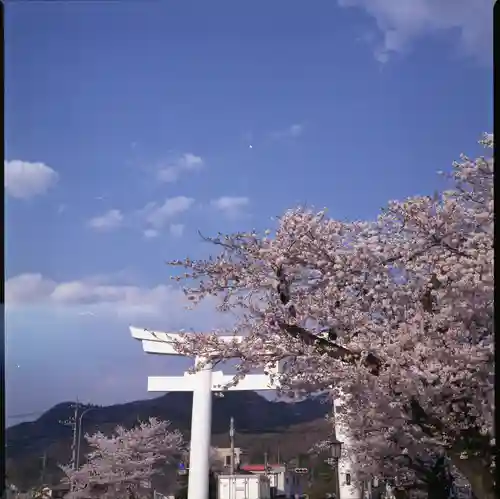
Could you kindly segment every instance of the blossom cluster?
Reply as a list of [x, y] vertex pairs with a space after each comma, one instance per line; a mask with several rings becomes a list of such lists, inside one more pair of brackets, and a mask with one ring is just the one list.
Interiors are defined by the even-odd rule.
[[87, 456], [87, 462], [79, 469], [74, 469], [70, 466], [61, 466], [72, 489], [68, 497], [74, 499], [92, 497], [101, 497], [109, 499], [128, 497], [133, 497], [137, 499], [150, 496], [149, 483], [152, 477], [162, 472], [165, 466], [172, 463], [173, 459], [181, 455], [184, 450], [183, 438], [181, 432], [168, 430], [171, 423], [154, 418], [150, 418], [147, 422], [142, 422], [135, 427], [128, 429], [118, 426], [113, 436], [107, 436], [100, 432], [85, 437], [92, 450]]
[[[375, 221], [340, 221], [328, 217], [326, 210], [316, 212], [301, 208], [289, 210], [279, 220], [275, 233], [251, 231], [209, 238], [220, 250], [218, 254], [205, 260], [187, 260], [170, 262], [186, 271], [175, 279], [193, 283], [184, 291], [194, 304], [208, 297], [218, 297], [220, 312], [233, 312], [239, 318], [229, 333], [244, 335], [243, 341], [226, 342], [217, 337], [220, 331], [209, 334], [186, 333], [176, 346], [181, 353], [216, 359], [239, 357], [237, 380], [253, 369], [281, 362], [280, 388], [289, 394], [327, 391], [335, 398], [342, 392], [347, 399], [346, 414], [353, 431], [359, 436], [372, 434], [384, 447], [389, 439], [397, 439], [399, 448], [412, 449], [417, 455], [424, 446], [484, 459], [489, 468], [492, 458], [494, 396], [493, 275], [493, 184], [494, 162], [492, 157], [469, 158], [463, 155], [448, 176], [450, 188], [431, 196], [419, 196], [391, 202]], [[486, 133], [481, 143], [488, 149], [493, 148], [493, 136]]]

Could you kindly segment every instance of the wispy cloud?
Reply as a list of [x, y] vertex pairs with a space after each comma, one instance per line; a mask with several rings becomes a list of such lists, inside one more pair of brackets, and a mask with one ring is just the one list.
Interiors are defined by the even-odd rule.
[[9, 196], [20, 199], [28, 199], [38, 195], [44, 194], [53, 186], [57, 183], [59, 176], [57, 172], [47, 165], [41, 162], [30, 162], [18, 160], [4, 161], [4, 188]]
[[125, 226], [136, 230], [140, 230], [146, 239], [153, 239], [159, 236], [160, 232], [167, 224], [171, 224], [169, 230], [172, 236], [181, 237], [184, 226], [181, 224], [173, 223], [173, 219], [190, 209], [194, 205], [195, 199], [184, 196], [175, 196], [177, 197], [167, 198], [163, 203], [151, 202], [141, 209], [125, 214], [120, 209], [112, 209], [101, 215], [95, 217], [87, 221], [87, 226], [93, 230], [103, 232], [116, 230]]
[[157, 230], [153, 229], [147, 229], [143, 231], [143, 234], [146, 239], [153, 239], [159, 236], [159, 232]]
[[179, 238], [183, 236], [185, 226], [183, 225], [185, 224], [171, 224], [169, 229], [170, 233], [173, 237]]
[[295, 138], [300, 136], [304, 133], [305, 127], [303, 124], [293, 124], [288, 127], [283, 129], [274, 131], [269, 134], [270, 138], [277, 140], [287, 138]]
[[341, 7], [354, 7], [363, 9], [374, 18], [382, 38], [381, 42], [374, 44], [374, 55], [379, 62], [387, 62], [392, 54], [405, 52], [410, 46], [412, 42], [424, 36], [445, 31], [458, 33], [461, 50], [467, 55], [472, 56], [484, 62], [491, 63], [492, 57], [493, 0], [449, 0], [336, 0]]
[[10, 311], [31, 306], [43, 305], [44, 310], [58, 312], [72, 312], [76, 316], [87, 315], [91, 317], [112, 316], [123, 319], [134, 319], [152, 317], [161, 317], [167, 309], [173, 313], [180, 313], [189, 303], [181, 289], [168, 285], [159, 285], [151, 287], [117, 283], [109, 280], [92, 277], [59, 282], [37, 273], [16, 275], [6, 281], [5, 286], [6, 308]]
[[120, 210], [116, 209], [112, 209], [102, 215], [90, 219], [87, 223], [90, 228], [99, 231], [110, 231], [121, 227], [123, 223], [124, 219], [123, 215]]
[[150, 203], [140, 210], [140, 214], [148, 225], [157, 230], [163, 228], [167, 222], [176, 216], [189, 210], [194, 205], [195, 199], [184, 196], [176, 196], [178, 197], [167, 198], [164, 203], [160, 205], [156, 203]]
[[204, 167], [205, 162], [201, 157], [191, 153], [185, 153], [171, 161], [166, 165], [160, 168], [157, 173], [157, 179], [161, 182], [171, 183], [176, 182], [183, 173], [193, 171], [199, 170]]
[[216, 199], [212, 200], [210, 204], [218, 211], [231, 218], [238, 218], [244, 214], [244, 209], [248, 206], [250, 201], [248, 197], [227, 196], [223, 196]]
[[[130, 337], [128, 326], [132, 324], [153, 330], [166, 331], [192, 330], [203, 332], [209, 330], [230, 327], [234, 321], [234, 316], [216, 311], [219, 300], [213, 297], [204, 300], [192, 310], [187, 309], [192, 305], [179, 287], [163, 283], [150, 285], [142, 284], [139, 276], [125, 280], [114, 276], [76, 276], [70, 280], [56, 280], [47, 275], [34, 273], [17, 275], [5, 281], [7, 325], [6, 338], [10, 359], [5, 368], [9, 371], [6, 395], [9, 413], [26, 413], [47, 409], [59, 402], [73, 399], [76, 392], [80, 400], [90, 400], [95, 403], [112, 404], [147, 397], [146, 386], [147, 376], [165, 369], [155, 357], [144, 355], [139, 344]], [[102, 388], [101, 380], [109, 375], [126, 381], [126, 390], [120, 391], [118, 385]], [[169, 374], [183, 373], [190, 363], [179, 359], [169, 366]], [[47, 363], [74, 374], [69, 378], [58, 375], [57, 370], [46, 369]], [[80, 355], [60, 355], [77, 350]], [[21, 388], [31, 386], [27, 392]], [[89, 370], [90, 357], [93, 365]]]

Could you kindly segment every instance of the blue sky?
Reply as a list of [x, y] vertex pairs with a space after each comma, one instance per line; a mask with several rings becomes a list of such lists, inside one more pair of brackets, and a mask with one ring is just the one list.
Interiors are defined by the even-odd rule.
[[270, 227], [272, 217], [299, 203], [328, 208], [334, 218], [374, 218], [387, 200], [431, 192], [441, 184], [435, 171], [446, 170], [461, 152], [475, 154], [480, 133], [492, 130], [491, 0], [401, 0], [397, 2], [368, 0], [213, 2], [155, 2], [5, 2], [6, 195], [7, 401], [9, 414], [44, 410], [59, 401], [77, 397], [102, 404], [145, 397], [147, 374], [180, 373], [188, 363], [148, 357], [130, 337], [127, 324], [151, 327], [209, 329], [224, 322], [207, 306], [195, 312], [183, 311], [181, 294], [171, 286], [165, 260], [205, 254], [211, 249], [201, 244], [197, 233]]

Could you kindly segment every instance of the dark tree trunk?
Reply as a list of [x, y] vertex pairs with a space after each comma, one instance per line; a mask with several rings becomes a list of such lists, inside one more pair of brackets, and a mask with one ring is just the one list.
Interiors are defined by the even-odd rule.
[[395, 488], [393, 491], [394, 495], [396, 499], [409, 499], [409, 491], [405, 489], [401, 488]]
[[464, 460], [457, 455], [452, 455], [451, 458], [452, 462], [461, 473], [468, 481], [471, 487], [474, 497], [478, 499], [494, 499], [498, 496], [495, 491], [495, 487], [492, 474], [490, 471], [488, 463], [484, 459], [478, 458], [471, 458]]

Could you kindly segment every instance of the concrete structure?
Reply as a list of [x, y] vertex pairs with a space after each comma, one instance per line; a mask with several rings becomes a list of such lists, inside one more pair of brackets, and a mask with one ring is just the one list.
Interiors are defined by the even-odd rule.
[[218, 478], [218, 499], [270, 499], [271, 496], [269, 479], [263, 475], [220, 475]]
[[[336, 419], [335, 420], [335, 435], [337, 439], [343, 443], [342, 455], [338, 463], [338, 469], [339, 489], [340, 499], [362, 499], [363, 494], [361, 484], [358, 483], [352, 469], [352, 463], [348, 457], [350, 444], [351, 440], [349, 434], [347, 426]], [[334, 411], [336, 412], [338, 407], [342, 404], [342, 400], [340, 399], [334, 401]]]
[[[228, 468], [231, 466], [231, 448], [218, 448], [213, 448], [214, 454], [216, 459], [220, 461], [223, 467]], [[242, 451], [240, 447], [235, 447], [234, 452], [235, 466], [238, 466], [241, 462]]]
[[241, 470], [248, 471], [254, 474], [264, 475], [268, 476], [273, 497], [283, 497], [292, 498], [299, 490], [301, 485], [301, 476], [298, 475], [287, 469], [285, 465], [279, 464], [268, 464], [268, 469], [266, 470], [264, 465], [260, 464], [246, 464], [241, 466]]
[[[194, 374], [186, 373], [182, 376], [160, 376], [148, 377], [148, 391], [168, 392], [173, 391], [193, 391], [190, 458], [189, 466], [188, 499], [207, 499], [209, 487], [209, 462], [211, 427], [212, 399], [212, 391], [222, 391], [227, 384], [233, 379], [233, 375], [224, 375], [222, 371], [213, 371], [210, 360], [196, 357], [194, 365], [204, 364], [203, 368]], [[175, 349], [175, 341], [182, 341], [181, 334], [150, 331], [130, 326], [132, 337], [142, 342], [143, 349], [146, 353], [176, 356], [183, 356]], [[272, 383], [269, 375], [265, 374], [249, 374], [235, 386], [228, 388], [228, 390], [248, 390], [257, 391], [276, 388]], [[241, 341], [241, 337], [229, 336], [220, 336], [221, 340], [229, 342]]]
[[[207, 363], [204, 369], [193, 374], [186, 373], [182, 376], [148, 376], [148, 391], [154, 392], [187, 391], [193, 391], [193, 397], [191, 439], [195, 444], [191, 446], [189, 470], [188, 499], [207, 499], [208, 488], [210, 439], [212, 400], [212, 392], [220, 392], [233, 379], [233, 375], [226, 375], [221, 371], [213, 371], [211, 364]], [[346, 455], [349, 451], [350, 438], [347, 426], [335, 422], [335, 428], [336, 438], [343, 443], [343, 454], [338, 463], [338, 471], [340, 499], [361, 499], [362, 491], [352, 470], [352, 465]], [[133, 338], [142, 341], [143, 350], [147, 353], [177, 356], [181, 356], [174, 347], [174, 342], [181, 340], [180, 334], [149, 331], [134, 327], [130, 327]], [[269, 374], [253, 374], [247, 376], [228, 390], [246, 390], [257, 391], [277, 388], [272, 383]], [[219, 336], [221, 340], [229, 342], [241, 341], [242, 337], [236, 336]], [[195, 358], [195, 365], [206, 360], [201, 358]], [[277, 372], [279, 367], [269, 368], [270, 372]], [[342, 402], [336, 400], [334, 405], [336, 409]]]

